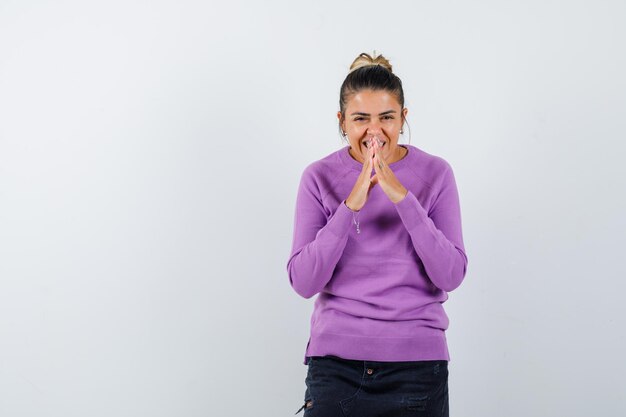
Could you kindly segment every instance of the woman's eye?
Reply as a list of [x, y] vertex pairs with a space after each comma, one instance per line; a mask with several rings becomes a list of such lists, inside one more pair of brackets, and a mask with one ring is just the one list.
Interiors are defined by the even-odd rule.
[[[393, 119], [395, 118], [392, 116], [386, 115], [382, 117], [384, 118], [382, 119], [388, 119], [386, 120]], [[352, 120], [356, 121], [365, 120], [365, 118], [363, 117], [357, 117]]]

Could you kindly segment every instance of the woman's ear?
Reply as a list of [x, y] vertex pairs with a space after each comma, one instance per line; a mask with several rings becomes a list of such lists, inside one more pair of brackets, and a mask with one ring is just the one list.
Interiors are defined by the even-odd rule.
[[402, 111], [402, 116], [401, 123], [402, 127], [406, 121], [406, 116], [408, 112], [408, 109], [406, 108], [405, 107]]
[[337, 114], [338, 119], [340, 126], [340, 128], [343, 130], [341, 131], [345, 131], [344, 123], [342, 116], [341, 111], [338, 111]]

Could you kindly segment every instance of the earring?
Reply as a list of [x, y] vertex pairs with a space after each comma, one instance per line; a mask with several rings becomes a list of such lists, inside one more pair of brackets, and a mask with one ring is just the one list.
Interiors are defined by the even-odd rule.
[[347, 134], [345, 131], [342, 131], [342, 135], [345, 137]]
[[403, 130], [400, 130], [400, 134], [403, 134]]

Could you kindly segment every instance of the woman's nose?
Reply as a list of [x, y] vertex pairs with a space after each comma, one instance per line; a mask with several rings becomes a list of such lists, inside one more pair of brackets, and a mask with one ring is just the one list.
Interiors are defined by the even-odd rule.
[[369, 127], [367, 131], [368, 136], [379, 136], [382, 134], [382, 130], [379, 128], [373, 128]]
[[382, 131], [381, 126], [379, 121], [372, 121], [368, 126], [367, 131], [369, 135], [377, 135], [382, 133]]

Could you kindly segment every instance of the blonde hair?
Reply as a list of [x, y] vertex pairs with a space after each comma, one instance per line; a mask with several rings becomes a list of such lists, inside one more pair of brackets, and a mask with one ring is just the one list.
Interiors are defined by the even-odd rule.
[[372, 56], [366, 53], [361, 53], [352, 63], [350, 67], [350, 73], [360, 68], [369, 66], [378, 65], [382, 66], [388, 70], [393, 73], [391, 64], [389, 62], [383, 55], [376, 55], [375, 49]]

